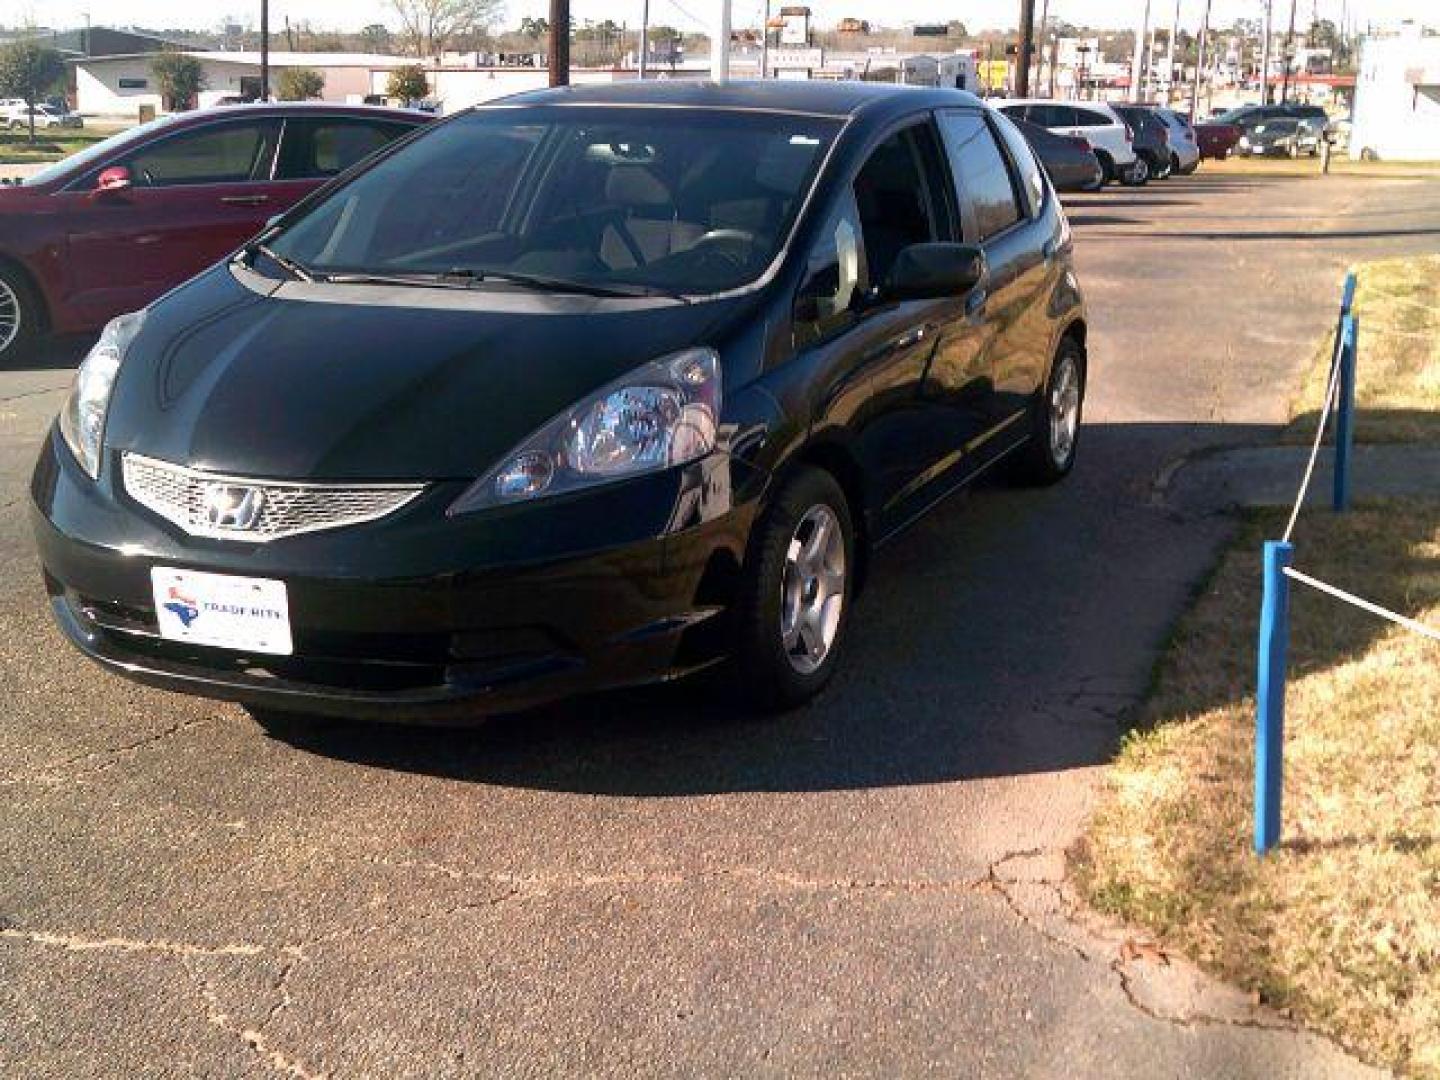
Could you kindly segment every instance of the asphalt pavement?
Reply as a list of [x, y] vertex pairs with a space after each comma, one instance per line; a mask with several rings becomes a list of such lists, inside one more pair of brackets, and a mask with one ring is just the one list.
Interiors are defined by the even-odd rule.
[[1193, 177], [1068, 199], [1091, 316], [1092, 383], [1078, 469], [1066, 484], [1038, 493], [988, 485], [945, 506], [883, 552], [857, 610], [846, 668], [818, 704], [780, 720], [734, 715], [706, 682], [587, 699], [456, 733], [299, 723], [265, 730], [238, 709], [135, 687], [88, 666], [51, 628], [24, 517], [29, 466], [83, 342], [55, 348], [30, 370], [0, 370], [0, 1076], [314, 1076], [895, 1074], [1317, 1077], [1362, 1071], [1344, 1052], [1148, 948], [1077, 907], [1063, 870], [1128, 712], [1141, 698], [1166, 632], [1232, 526], [1223, 515], [1186, 513], [1156, 498], [1157, 482], [1181, 456], [1268, 437], [1333, 311], [1344, 266], [1355, 260], [1440, 249], [1440, 180], [1240, 176], [1205, 170]]

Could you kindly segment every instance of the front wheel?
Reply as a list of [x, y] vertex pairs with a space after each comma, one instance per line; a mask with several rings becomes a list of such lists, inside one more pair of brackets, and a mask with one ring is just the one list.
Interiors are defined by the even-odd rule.
[[794, 708], [818, 694], [833, 675], [845, 635], [852, 598], [856, 557], [853, 521], [845, 494], [830, 472], [806, 466], [787, 479], [757, 523], [738, 612], [736, 655], [744, 694], [752, 704], [769, 711]]
[[1015, 456], [1011, 474], [1018, 483], [1035, 486], [1052, 484], [1064, 478], [1073, 468], [1077, 451], [1085, 388], [1085, 357], [1083, 349], [1077, 341], [1067, 336], [1059, 347], [1043, 394], [1037, 396], [1032, 406], [1029, 421], [1030, 437], [1027, 443]]
[[1148, 165], [1144, 158], [1137, 156], [1133, 163], [1122, 175], [1122, 183], [1127, 186], [1139, 187], [1145, 185], [1149, 179], [1150, 173]]
[[11, 266], [0, 261], [0, 362], [23, 356], [34, 343], [39, 333], [40, 307], [26, 278]]

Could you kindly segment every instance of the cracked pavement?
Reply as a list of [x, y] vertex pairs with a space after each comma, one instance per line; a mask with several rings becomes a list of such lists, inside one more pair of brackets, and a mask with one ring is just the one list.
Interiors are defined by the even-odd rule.
[[1093, 383], [1079, 469], [1067, 485], [1037, 493], [987, 486], [936, 513], [880, 556], [858, 609], [847, 667], [820, 703], [781, 720], [732, 715], [707, 682], [616, 694], [492, 722], [474, 731], [379, 730], [324, 723], [261, 727], [237, 709], [118, 682], [71, 653], [50, 625], [22, 511], [30, 461], [83, 343], [58, 346], [29, 371], [0, 371], [0, 822], [0, 1074], [11, 1076], [349, 1076], [807, 1074], [1352, 1076], [1364, 1066], [1136, 934], [1085, 911], [1065, 878], [1065, 861], [1127, 713], [1141, 698], [1163, 637], [1230, 528], [1215, 515], [1191, 519], [1152, 500], [1155, 479], [1182, 454], [1266, 437], [1332, 312], [1341, 269], [1353, 260], [1440, 247], [1440, 181], [1206, 175], [1072, 200], [1080, 267], [1092, 308]]

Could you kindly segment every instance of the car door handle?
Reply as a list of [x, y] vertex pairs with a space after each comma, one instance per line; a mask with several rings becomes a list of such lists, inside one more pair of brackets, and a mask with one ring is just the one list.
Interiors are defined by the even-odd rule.
[[269, 201], [269, 196], [262, 194], [254, 194], [250, 195], [238, 195], [222, 196], [220, 200], [223, 204], [249, 206], [260, 205]]
[[928, 324], [921, 324], [906, 331], [892, 340], [889, 346], [890, 350], [898, 350], [910, 348], [923, 342], [929, 335], [934, 328]]

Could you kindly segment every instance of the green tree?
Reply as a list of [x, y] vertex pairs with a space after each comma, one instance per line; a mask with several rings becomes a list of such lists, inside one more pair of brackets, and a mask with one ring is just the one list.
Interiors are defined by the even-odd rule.
[[547, 19], [540, 17], [532, 17], [526, 16], [521, 18], [519, 26], [519, 31], [522, 35], [535, 39], [543, 37], [549, 33], [549, 25]]
[[409, 65], [399, 67], [391, 71], [387, 84], [387, 95], [409, 103], [423, 100], [429, 94], [429, 85], [424, 69], [419, 65]]
[[281, 101], [301, 101], [317, 99], [322, 96], [325, 84], [325, 78], [321, 72], [308, 68], [285, 68], [280, 71], [278, 81], [278, 94]]
[[390, 5], [400, 19], [405, 39], [420, 57], [439, 56], [452, 39], [484, 30], [498, 19], [503, 7], [503, 0], [389, 0]]
[[198, 93], [207, 88], [208, 84], [200, 61], [196, 58], [180, 52], [170, 51], [159, 54], [151, 63], [151, 70], [159, 87], [161, 96], [166, 108], [179, 111], [191, 108]]
[[366, 50], [372, 53], [388, 53], [392, 47], [392, 36], [390, 30], [384, 25], [380, 23], [374, 23], [366, 26], [360, 31], [360, 36]]
[[30, 108], [29, 123], [29, 138], [32, 143], [36, 140], [33, 108], [51, 87], [60, 82], [64, 74], [64, 64], [60, 52], [31, 40], [19, 40], [0, 47], [0, 95], [22, 98]]

